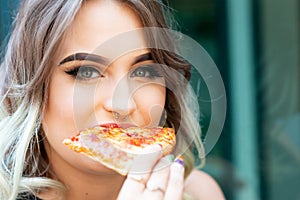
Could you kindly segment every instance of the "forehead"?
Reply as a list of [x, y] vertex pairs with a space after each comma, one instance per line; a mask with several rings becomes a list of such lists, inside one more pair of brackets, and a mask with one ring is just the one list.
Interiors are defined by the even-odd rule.
[[[126, 46], [136, 46], [145, 47], [145, 41], [144, 36], [141, 31], [130, 32], [142, 28], [142, 24], [137, 14], [125, 4], [110, 0], [93, 0], [91, 1], [85, 1], [76, 16], [73, 22], [66, 32], [63, 40], [60, 46], [60, 55], [57, 57], [61, 58], [71, 53], [78, 52], [94, 52], [96, 51], [106, 57], [113, 57], [118, 48]], [[118, 35], [129, 32], [131, 33], [128, 39], [121, 39]], [[103, 48], [100, 47], [108, 41], [110, 45], [107, 45]]]

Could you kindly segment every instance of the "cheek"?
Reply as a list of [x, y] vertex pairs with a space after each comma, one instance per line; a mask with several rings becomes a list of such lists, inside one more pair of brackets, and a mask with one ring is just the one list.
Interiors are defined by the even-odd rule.
[[[86, 106], [86, 100], [85, 95], [76, 100], [76, 93], [74, 89], [74, 83], [69, 83], [65, 77], [56, 74], [52, 79], [49, 88], [49, 96], [44, 115], [42, 120], [42, 124], [45, 134], [47, 140], [44, 141], [46, 145], [45, 146], [50, 162], [55, 163], [52, 167], [66, 167], [65, 163], [71, 164], [74, 167], [82, 169], [91, 170], [97, 172], [100, 170], [108, 170], [98, 163], [93, 161], [89, 158], [81, 155], [68, 149], [62, 142], [63, 140], [76, 134], [80, 128], [77, 121], [84, 121], [90, 113], [93, 106]], [[85, 88], [80, 87], [76, 92], [82, 92]], [[81, 119], [75, 119], [76, 115], [81, 117]], [[74, 109], [75, 104], [79, 109]]]
[[43, 119], [43, 127], [46, 134], [48, 138], [52, 138], [54, 136], [53, 138], [58, 138], [63, 139], [63, 138], [67, 132], [74, 131], [73, 116], [74, 116], [73, 107], [73, 92], [72, 88], [64, 84], [59, 85], [59, 77], [54, 77], [50, 84], [49, 93], [49, 97], [45, 111]]
[[63, 75], [58, 73], [54, 75], [52, 80], [50, 84], [49, 93], [49, 97], [45, 112], [43, 121], [45, 125], [46, 129], [48, 129], [51, 134], [55, 131], [61, 134], [69, 133], [74, 134], [78, 131], [86, 127], [86, 122], [89, 117], [90, 119], [90, 114], [93, 110], [93, 96], [95, 87], [90, 87], [82, 86], [82, 84], [74, 83], [74, 80], [69, 80]]
[[166, 94], [165, 88], [161, 86], [148, 86], [143, 88], [142, 88], [137, 91], [134, 96], [135, 101], [137, 106], [137, 110], [140, 116], [142, 117], [143, 121], [143, 126], [147, 126], [152, 127], [158, 126], [162, 113], [164, 109]]
[[[73, 135], [77, 133], [80, 128], [80, 123], [78, 122], [84, 121], [75, 116], [79, 116], [82, 118], [86, 118], [88, 114], [88, 110], [85, 106], [85, 109], [81, 109], [81, 105], [78, 105], [78, 101], [75, 101], [74, 88], [74, 83], [66, 81], [66, 77], [57, 73], [52, 76], [52, 79], [49, 86], [49, 96], [45, 111], [43, 118], [43, 128], [47, 137], [48, 141], [54, 145], [62, 144], [62, 140]], [[74, 109], [76, 103], [78, 109]]]

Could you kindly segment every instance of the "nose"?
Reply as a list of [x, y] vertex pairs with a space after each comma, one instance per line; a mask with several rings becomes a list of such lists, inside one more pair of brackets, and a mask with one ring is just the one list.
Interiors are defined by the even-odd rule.
[[132, 114], [136, 109], [136, 106], [133, 95], [133, 91], [130, 88], [129, 84], [126, 80], [122, 80], [115, 84], [114, 83], [115, 87], [112, 86], [110, 91], [110, 95], [108, 95], [104, 101], [103, 106], [104, 108], [107, 112], [116, 113], [122, 117], [128, 116]]

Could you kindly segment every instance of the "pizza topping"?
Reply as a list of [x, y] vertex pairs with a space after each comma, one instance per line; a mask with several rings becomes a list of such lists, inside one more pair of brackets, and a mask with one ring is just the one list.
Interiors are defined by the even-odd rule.
[[110, 168], [115, 170], [121, 174], [126, 174], [128, 171], [136, 155], [143, 153], [142, 149], [150, 145], [159, 144], [162, 148], [163, 154], [166, 155], [171, 153], [175, 146], [175, 131], [171, 128], [144, 128], [132, 127], [124, 129], [120, 127], [113, 127], [116, 126], [112, 124], [110, 125], [93, 127], [80, 132], [76, 135], [63, 141], [64, 144], [74, 151], [88, 156], [94, 160], [99, 162]]

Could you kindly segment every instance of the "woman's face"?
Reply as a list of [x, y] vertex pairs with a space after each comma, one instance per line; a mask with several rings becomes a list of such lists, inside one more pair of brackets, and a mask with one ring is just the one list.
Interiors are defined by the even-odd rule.
[[[164, 85], [164, 79], [159, 68], [154, 65], [148, 50], [145, 46], [145, 39], [139, 31], [135, 33], [134, 40], [113, 42], [109, 45], [102, 48], [101, 44], [116, 35], [142, 27], [138, 17], [134, 12], [124, 5], [111, 1], [85, 1], [71, 26], [68, 29], [58, 51], [53, 59], [53, 70], [49, 87], [49, 96], [42, 122], [47, 140], [46, 149], [52, 165], [69, 166], [96, 172], [108, 170], [99, 164], [81, 155], [68, 150], [62, 143], [64, 139], [74, 135], [80, 130], [97, 125], [112, 123], [117, 123], [121, 126], [145, 126], [150, 127], [158, 125], [163, 111], [166, 93]], [[116, 56], [120, 47], [131, 45], [140, 47]], [[116, 112], [119, 117], [116, 121]]]

